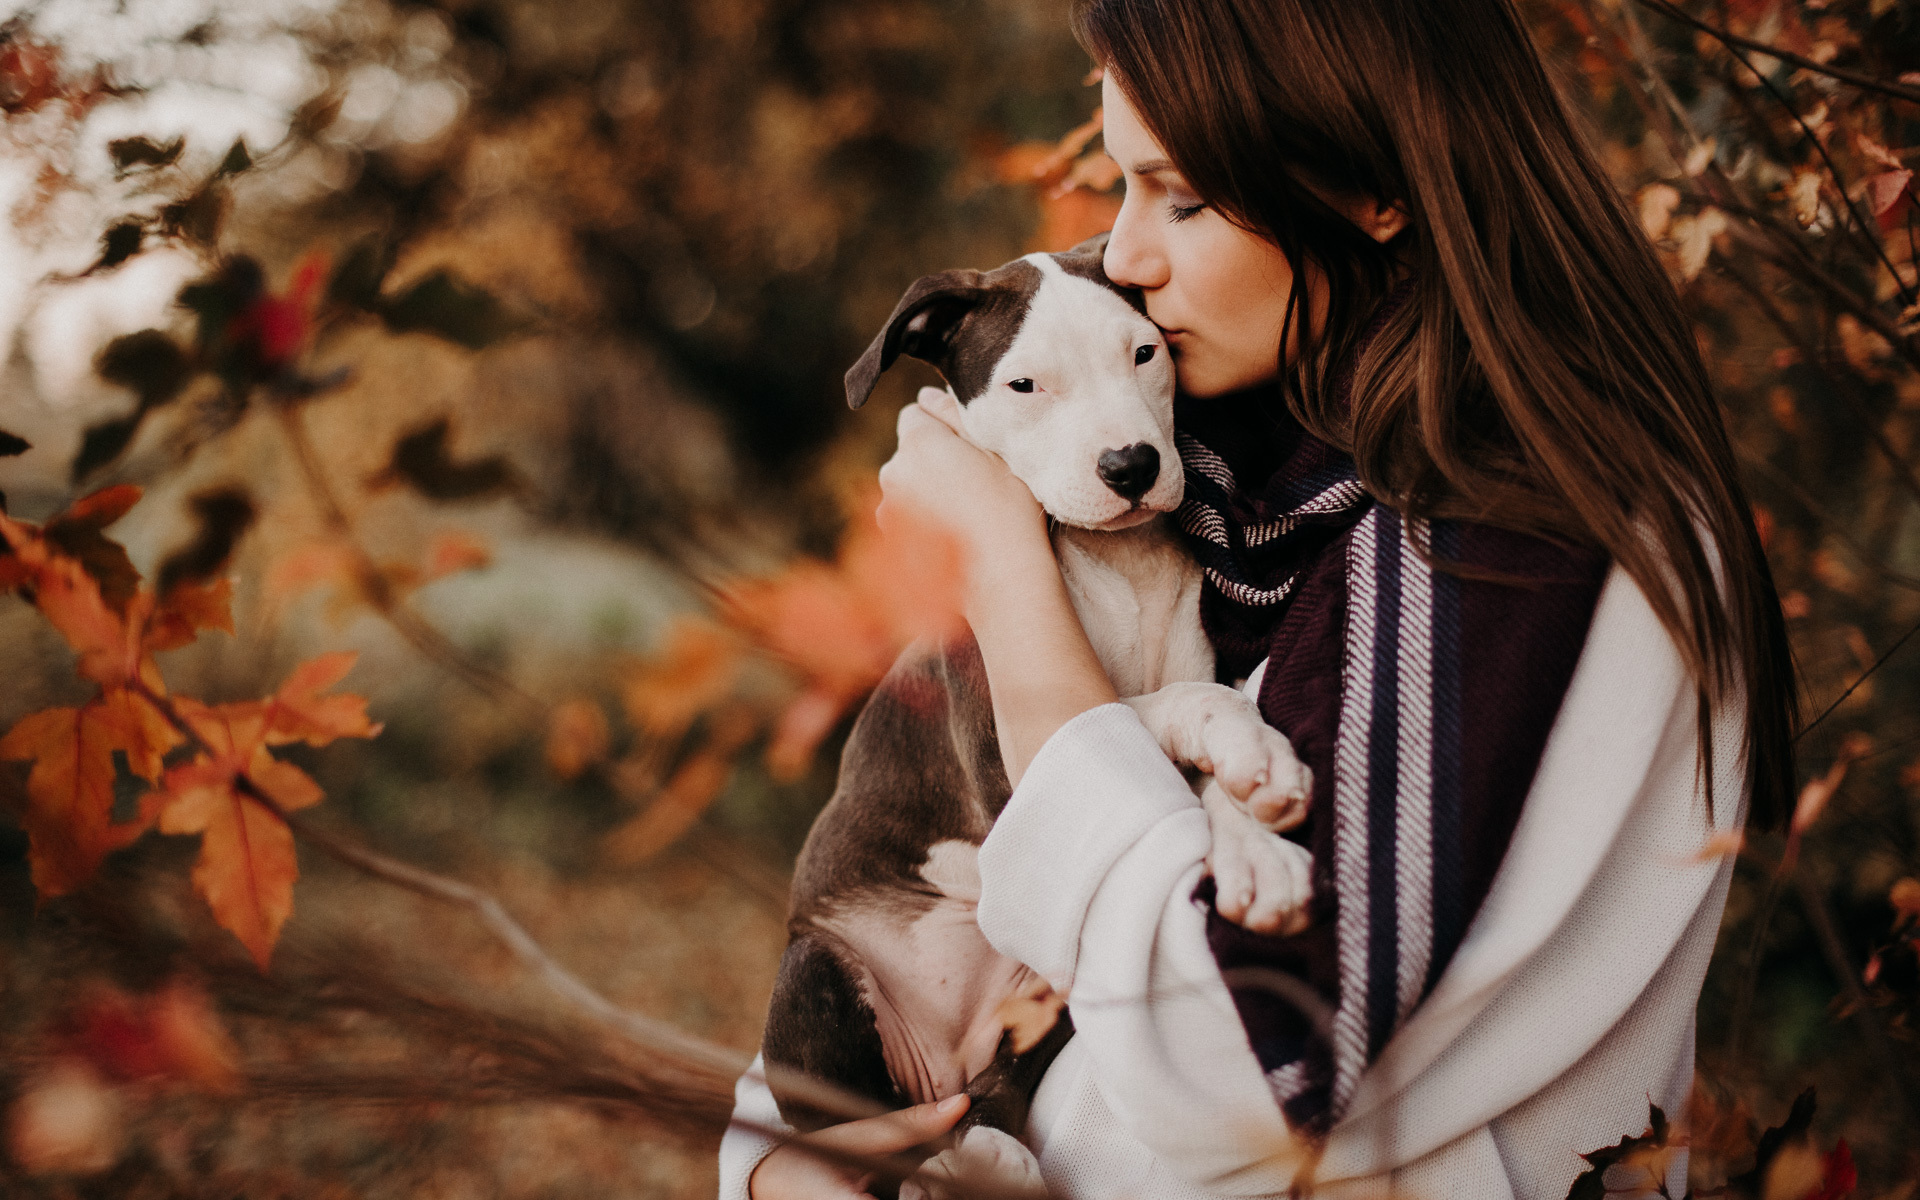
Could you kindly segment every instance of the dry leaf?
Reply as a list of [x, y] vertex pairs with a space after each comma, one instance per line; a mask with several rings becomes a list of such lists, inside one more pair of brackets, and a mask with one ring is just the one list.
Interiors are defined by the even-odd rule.
[[61, 1058], [41, 1068], [22, 1082], [8, 1115], [8, 1149], [14, 1161], [29, 1174], [94, 1174], [108, 1169], [119, 1159], [124, 1143], [124, 1117], [120, 1097], [92, 1067], [80, 1060]]
[[1825, 1174], [1825, 1165], [1821, 1155], [1808, 1144], [1801, 1142], [1782, 1147], [1768, 1168], [1762, 1193], [1763, 1200], [1807, 1200], [1820, 1186]]
[[1717, 151], [1717, 140], [1710, 136], [1697, 143], [1689, 150], [1683, 165], [1683, 173], [1689, 177], [1696, 177], [1704, 172], [1711, 163]]
[[730, 618], [764, 647], [796, 668], [813, 689], [848, 702], [876, 684], [907, 645], [919, 640], [935, 641], [960, 635], [966, 628], [960, 605], [966, 567], [961, 546], [949, 528], [922, 513], [894, 512], [884, 533], [875, 523], [869, 507], [853, 527], [835, 566], [807, 560], [770, 579], [736, 585], [727, 595]]
[[425, 562], [419, 574], [419, 585], [424, 585], [458, 572], [483, 568], [491, 564], [492, 554], [486, 543], [473, 535], [458, 531], [445, 531], [434, 536], [429, 544]]
[[1797, 802], [1791, 825], [1791, 832], [1796, 836], [1802, 833], [1818, 819], [1844, 779], [1852, 763], [1872, 750], [1872, 739], [1867, 735], [1856, 733], [1846, 737], [1835, 761], [1826, 773], [1811, 780], [1804, 786]]
[[0, 759], [33, 762], [27, 783], [27, 806], [20, 820], [28, 835], [31, 877], [42, 899], [67, 894], [90, 879], [107, 853], [131, 843], [152, 823], [155, 809], [150, 793], [131, 822], [113, 823], [116, 778], [115, 751], [125, 755], [129, 770], [153, 783], [159, 779], [161, 757], [181, 739], [147, 702], [121, 690], [101, 697], [80, 708], [55, 708], [24, 717], [0, 742]]
[[566, 702], [555, 708], [550, 716], [545, 751], [546, 761], [555, 775], [564, 780], [574, 780], [589, 767], [603, 760], [608, 753], [610, 738], [608, 722], [600, 706], [591, 699], [578, 698]]
[[1720, 209], [1708, 207], [1695, 214], [1675, 219], [1671, 225], [1671, 235], [1678, 248], [1681, 277], [1689, 282], [1698, 276], [1704, 267], [1711, 252], [1713, 239], [1727, 230], [1727, 218]]
[[1881, 216], [1894, 207], [1906, 193], [1912, 177], [1912, 172], [1903, 168], [1874, 174], [1862, 182], [1862, 191], [1874, 215]]
[[1889, 894], [1889, 902], [1901, 919], [1920, 919], [1920, 881], [1910, 877], [1903, 877], [1892, 885]]
[[1681, 201], [1681, 193], [1669, 184], [1657, 183], [1642, 189], [1638, 199], [1639, 220], [1649, 240], [1658, 241], [1667, 234], [1674, 213]]
[[1803, 228], [1812, 227], [1819, 215], [1822, 176], [1819, 172], [1803, 168], [1796, 173], [1788, 191], [1789, 205], [1795, 219]]
[[701, 618], [679, 617], [668, 630], [662, 652], [626, 674], [621, 695], [628, 716], [636, 728], [657, 739], [672, 740], [684, 733], [697, 715], [728, 694], [741, 668], [744, 648], [737, 636]]
[[320, 695], [344, 679], [358, 658], [357, 652], [336, 652], [322, 655], [297, 666], [274, 695], [265, 702], [265, 740], [270, 746], [299, 741], [318, 748], [342, 737], [372, 738], [384, 727], [368, 719], [365, 698], [350, 694]]

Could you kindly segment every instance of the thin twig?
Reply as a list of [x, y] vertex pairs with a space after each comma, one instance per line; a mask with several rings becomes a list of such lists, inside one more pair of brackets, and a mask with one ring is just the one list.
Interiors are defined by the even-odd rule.
[[[468, 909], [509, 952], [550, 990], [582, 1014], [644, 1048], [727, 1080], [745, 1073], [751, 1064], [749, 1056], [614, 1005], [554, 959], [507, 911], [495, 897], [481, 889], [387, 856], [291, 814], [243, 771], [234, 777], [234, 790], [286, 824], [302, 840], [348, 866], [422, 896]], [[875, 1102], [798, 1071], [768, 1063], [764, 1071], [770, 1083], [806, 1105], [849, 1119], [883, 1114], [887, 1110]], [[216, 753], [170, 701], [136, 676], [127, 685], [166, 719], [195, 753], [214, 758]]]
[[[1824, 370], [1835, 391], [1859, 421], [1876, 449], [1894, 470], [1895, 477], [1916, 501], [1920, 501], [1920, 474], [1892, 443], [1848, 378], [1830, 366]], [[1827, 355], [1809, 342], [1801, 332], [1779, 309], [1758, 282], [1724, 256], [1717, 256], [1727, 276], [1746, 292], [1763, 314], [1800, 353], [1804, 359], [1816, 364], [1825, 364], [1830, 360]]]
[[[1861, 237], [1886, 268], [1898, 288], [1903, 302], [1912, 303], [1914, 298], [1899, 272], [1865, 218], [1854, 206], [1839, 168], [1824, 143], [1800, 113], [1790, 97], [1785, 94], [1754, 66], [1737, 47], [1727, 40], [1728, 35], [1714, 31], [1732, 55], [1758, 79], [1761, 84], [1788, 113], [1817, 152], [1833, 182], [1842, 206], [1853, 224], [1858, 227]], [[1642, 3], [1653, 3], [1657, 0], [1641, 0]]]
[[1831, 703], [1827, 708], [1795, 734], [1794, 740], [1797, 742], [1834, 712], [1908, 641], [1920, 632], [1920, 622], [1910, 628]]
[[1897, 571], [1880, 561], [1847, 531], [1843, 523], [1823, 506], [1812, 493], [1790, 475], [1746, 448], [1737, 446], [1736, 451], [1749, 468], [1766, 476], [1769, 481], [1786, 492], [1835, 539], [1848, 548], [1859, 563], [1889, 583], [1912, 590], [1920, 590], [1920, 578]]
[[1823, 63], [1771, 44], [1742, 36], [1712, 25], [1688, 13], [1666, 0], [1636, 0], [1640, 4], [1708, 35], [1731, 49], [1737, 46], [1787, 62], [1803, 69], [1847, 83], [1855, 87], [1920, 105], [1920, 89], [1896, 82], [1889, 82], [1861, 73]]
[[1831, 969], [1841, 981], [1861, 1032], [1871, 1054], [1885, 1068], [1896, 1095], [1907, 1111], [1909, 1125], [1920, 1118], [1920, 1098], [1916, 1093], [1848, 957], [1826, 898], [1805, 872], [1795, 875], [1795, 884], [1811, 926]]
[[538, 711], [546, 707], [506, 676], [477, 662], [396, 596], [390, 582], [357, 539], [353, 524], [332, 488], [306, 430], [299, 405], [281, 403], [274, 406], [303, 475], [329, 529], [353, 554], [357, 585], [371, 607], [424, 656], [483, 693], [496, 698], [512, 698]]

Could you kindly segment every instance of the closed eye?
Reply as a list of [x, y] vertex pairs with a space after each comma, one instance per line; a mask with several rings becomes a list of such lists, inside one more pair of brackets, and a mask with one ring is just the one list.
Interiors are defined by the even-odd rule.
[[1135, 365], [1143, 365], [1152, 360], [1157, 349], [1157, 344], [1148, 343], [1138, 348], [1135, 354]]
[[1034, 384], [1032, 380], [1027, 378], [1020, 378], [1008, 382], [1007, 386], [1014, 391], [1020, 393], [1031, 393], [1034, 389]]

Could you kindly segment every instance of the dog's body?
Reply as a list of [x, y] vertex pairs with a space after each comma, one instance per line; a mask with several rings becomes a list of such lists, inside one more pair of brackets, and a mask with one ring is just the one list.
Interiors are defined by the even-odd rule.
[[[1198, 619], [1202, 577], [1162, 515], [1178, 505], [1184, 486], [1172, 440], [1172, 370], [1157, 330], [1100, 271], [1097, 243], [1063, 255], [1032, 255], [991, 272], [948, 272], [916, 282], [848, 379], [849, 399], [862, 403], [880, 372], [901, 352], [933, 362], [950, 381], [967, 438], [1001, 456], [1055, 518], [1054, 549], [1072, 602], [1108, 676], [1175, 760], [1215, 776], [1201, 793], [1215, 836], [1214, 869], [1221, 886], [1257, 891], [1270, 912], [1303, 913], [1308, 889], [1306, 852], [1271, 832], [1300, 820], [1311, 781], [1287, 744], [1239, 693], [1214, 683], [1214, 657]], [[762, 1043], [765, 1057], [896, 1106], [970, 1092], [965, 1146], [1031, 1174], [1032, 1162], [1015, 1140], [1039, 1077], [1072, 1030], [1064, 1017], [1047, 1036], [1016, 1054], [1003, 1006], [1011, 997], [1047, 995], [1047, 983], [991, 949], [973, 918], [980, 890], [976, 853], [1010, 795], [979, 652], [971, 642], [910, 648], [876, 690], [850, 735], [835, 796], [817, 820], [797, 863], [790, 904], [790, 934]], [[817, 1127], [833, 1119], [782, 1098], [782, 1115], [799, 1128]]]

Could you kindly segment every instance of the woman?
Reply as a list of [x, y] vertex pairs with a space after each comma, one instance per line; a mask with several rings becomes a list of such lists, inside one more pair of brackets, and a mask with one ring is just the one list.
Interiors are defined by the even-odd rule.
[[[1568, 123], [1511, 0], [1078, 0], [1075, 30], [1104, 69], [1107, 148], [1125, 171], [1127, 195], [1104, 256], [1108, 275], [1139, 290], [1176, 359], [1191, 497], [1181, 516], [1211, 581], [1204, 614], [1222, 660], [1314, 769], [1315, 927], [1296, 939], [1238, 930], [1204, 883], [1205, 823], [1190, 793], [1101, 674], [1060, 583], [1037, 505], [1001, 465], [952, 434], [939, 392], [902, 412], [898, 453], [881, 474], [887, 502], [950, 511], [943, 497], [974, 496], [957, 529], [975, 550], [968, 614], [985, 659], [1014, 795], [983, 850], [980, 924], [992, 943], [1069, 993], [1078, 1033], [1042, 1082], [1029, 1131], [1050, 1186], [1067, 1196], [1381, 1194], [1559, 1200], [1583, 1166], [1577, 1155], [1643, 1131], [1650, 1101], [1677, 1115], [1691, 1083], [1693, 1014], [1732, 864], [1693, 853], [1714, 829], [1778, 815], [1791, 786], [1792, 681], [1777, 600], [1687, 321], [1624, 205]], [[736, 1136], [723, 1154], [723, 1190], [768, 1200], [861, 1194], [862, 1176]], [[964, 1101], [828, 1130], [824, 1143], [864, 1154], [893, 1153], [953, 1125]], [[1326, 1001], [1275, 1000], [1274, 974], [1310, 984]], [[1666, 1166], [1675, 1195], [1684, 1185], [1684, 1152]], [[744, 1082], [745, 1111], [765, 1101]]]

